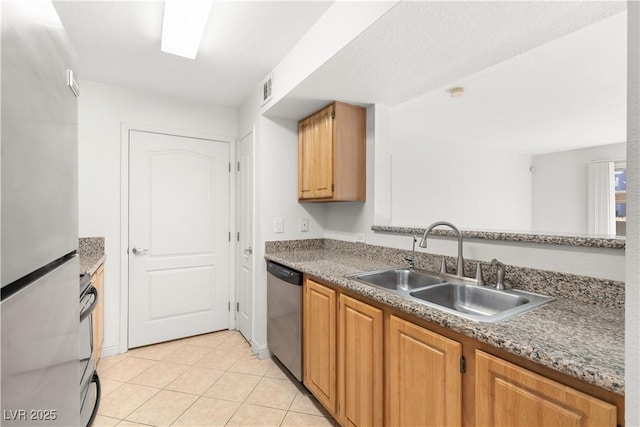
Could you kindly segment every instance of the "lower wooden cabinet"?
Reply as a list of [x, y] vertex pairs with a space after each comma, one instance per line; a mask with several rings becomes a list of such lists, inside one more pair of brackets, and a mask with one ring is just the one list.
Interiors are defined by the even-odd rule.
[[477, 350], [475, 359], [476, 365], [475, 416], [477, 425], [488, 426], [519, 426], [523, 427], [546, 426], [562, 427], [577, 426], [585, 427], [592, 426], [616, 426], [616, 407], [608, 403], [493, 356]]
[[337, 411], [337, 376], [336, 331], [337, 309], [337, 294], [333, 289], [308, 279], [304, 281], [303, 298], [303, 363], [304, 367], [303, 380], [304, 384], [335, 418]]
[[383, 426], [383, 311], [370, 305], [342, 294], [339, 297], [339, 342], [338, 346], [339, 372], [339, 406], [338, 417], [343, 426]]
[[387, 378], [388, 395], [387, 408], [387, 424], [393, 426], [460, 426], [462, 422], [462, 375], [460, 371], [462, 352], [462, 344], [392, 315], [389, 318]]
[[[615, 427], [617, 422], [624, 423], [624, 402], [608, 392], [593, 391], [600, 399], [556, 381], [560, 378], [550, 373], [551, 379], [485, 352], [487, 346], [465, 337], [456, 340], [430, 330], [427, 323], [413, 322], [400, 317], [398, 312], [383, 306], [376, 307], [331, 287], [305, 277], [303, 289], [303, 320], [304, 384], [342, 426], [462, 426], [516, 426], [520, 427], [607, 426]], [[467, 373], [463, 372], [463, 342]], [[574, 387], [580, 387], [579, 382], [573, 381]]]
[[92, 277], [93, 286], [95, 287], [98, 293], [98, 303], [92, 315], [93, 331], [93, 352], [96, 368], [100, 358], [103, 340], [104, 322], [104, 264], [101, 264]]

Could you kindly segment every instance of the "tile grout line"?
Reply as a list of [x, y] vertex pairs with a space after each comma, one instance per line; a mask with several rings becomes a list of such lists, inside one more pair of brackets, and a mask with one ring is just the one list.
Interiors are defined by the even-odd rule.
[[[142, 371], [128, 381], [124, 381], [111, 392], [115, 392], [125, 384], [148, 387], [156, 390], [156, 392], [121, 419], [113, 417], [108, 417], [117, 420], [119, 424], [124, 421], [131, 422], [127, 418], [164, 390], [190, 396], [196, 399], [174, 417], [169, 425], [173, 425], [202, 398], [213, 399], [235, 403], [239, 406], [232, 412], [226, 421], [225, 426], [236, 416], [243, 405], [249, 405], [274, 410], [281, 410], [284, 414], [280, 426], [284, 423], [287, 416], [291, 413], [313, 416], [315, 415], [310, 413], [297, 411], [291, 409], [298, 394], [305, 395], [299, 389], [298, 384], [292, 382], [291, 378], [286, 378], [267, 376], [272, 368], [268, 368], [261, 374], [231, 371], [234, 367], [243, 360], [257, 359], [256, 354], [246, 354], [244, 346], [248, 345], [247, 341], [238, 339], [235, 343], [230, 340], [236, 340], [237, 333], [232, 332], [213, 347], [209, 345], [203, 344], [204, 340], [196, 343], [188, 342], [189, 337], [175, 349], [163, 357], [150, 359], [133, 354], [124, 356], [122, 360], [115, 363], [107, 369], [118, 365], [128, 358], [153, 362], [153, 364]], [[265, 378], [272, 380], [287, 380], [296, 386], [296, 391], [285, 409], [261, 404], [248, 403], [248, 400]], [[256, 384], [250, 389], [242, 401], [228, 400], [220, 397], [206, 396], [207, 392], [218, 383], [223, 376], [230, 373], [256, 376], [260, 378]], [[193, 368], [199, 368], [222, 372], [220, 376], [205, 390], [201, 393], [173, 390], [166, 388], [177, 379]], [[177, 366], [186, 366], [187, 369], [171, 380], [161, 388], [131, 382], [152, 368], [161, 363]], [[198, 365], [209, 353], [217, 349], [225, 353], [234, 352], [242, 353], [240, 357], [226, 369], [214, 368]], [[181, 350], [188, 347], [201, 348], [209, 350], [208, 354], [204, 354], [193, 363], [189, 364], [165, 360]], [[322, 418], [332, 421], [332, 419], [320, 414]], [[222, 346], [228, 348], [220, 348]], [[101, 415], [107, 417], [109, 415]]]
[[[161, 391], [161, 389], [157, 389], [158, 391], [151, 396], [137, 407], [133, 410], [121, 420], [126, 421], [137, 423], [139, 424], [143, 424], [145, 423], [140, 423], [136, 421], [133, 421], [127, 420], [128, 415], [129, 416], [139, 409], [145, 404], [152, 398]], [[131, 384], [134, 385], [138, 385], [136, 384]], [[155, 388], [153, 387], [148, 387], [151, 388]], [[131, 383], [126, 383], [129, 384]]]

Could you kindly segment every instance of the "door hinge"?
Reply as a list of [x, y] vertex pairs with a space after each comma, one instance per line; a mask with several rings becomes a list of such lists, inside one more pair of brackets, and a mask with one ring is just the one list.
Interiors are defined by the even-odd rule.
[[334, 119], [335, 119], [335, 114], [336, 116], [335, 111], [332, 111], [331, 114], [331, 118]]
[[229, 172], [231, 172], [231, 162], [229, 162], [228, 167]]
[[239, 312], [239, 302], [237, 302], [236, 305], [236, 311]]
[[331, 190], [333, 193], [334, 189], [334, 184], [332, 184], [331, 186]]
[[231, 240], [231, 232], [229, 232], [228, 235], [229, 243]]
[[228, 310], [230, 313], [230, 306], [231, 308], [230, 302], [229, 300], [228, 303]]
[[466, 371], [466, 361], [464, 357], [465, 356], [461, 356], [460, 361], [460, 372], [464, 374]]
[[240, 233], [238, 230], [237, 235], [237, 240], [239, 243], [240, 239]]
[[237, 171], [240, 171], [240, 162], [237, 162]]

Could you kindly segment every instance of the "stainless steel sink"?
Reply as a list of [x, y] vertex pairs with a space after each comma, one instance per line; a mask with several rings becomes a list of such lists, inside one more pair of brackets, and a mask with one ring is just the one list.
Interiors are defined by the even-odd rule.
[[391, 290], [409, 290], [426, 287], [432, 285], [444, 283], [446, 281], [439, 276], [420, 271], [404, 268], [384, 270], [348, 275], [347, 277], [358, 281], [386, 289]]
[[524, 297], [488, 288], [465, 285], [461, 284], [446, 283], [438, 286], [434, 286], [409, 293], [412, 297], [445, 307], [462, 313], [473, 314], [478, 314], [484, 316], [488, 316], [526, 304], [530, 301]]
[[389, 291], [425, 305], [471, 320], [487, 323], [494, 323], [528, 311], [552, 301], [553, 297], [513, 289], [503, 290], [497, 290], [492, 286], [481, 286], [475, 285], [473, 280], [445, 274], [441, 274], [405, 269], [392, 269], [353, 274], [345, 277], [368, 284], [389, 290]]

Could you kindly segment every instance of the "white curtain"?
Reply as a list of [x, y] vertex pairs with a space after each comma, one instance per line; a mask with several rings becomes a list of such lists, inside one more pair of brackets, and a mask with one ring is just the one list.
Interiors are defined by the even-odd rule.
[[615, 167], [613, 161], [600, 161], [598, 162], [592, 162], [587, 165], [588, 169], [587, 188], [588, 225], [590, 234], [606, 235], [615, 236], [616, 232], [615, 213], [615, 186], [614, 175]]

